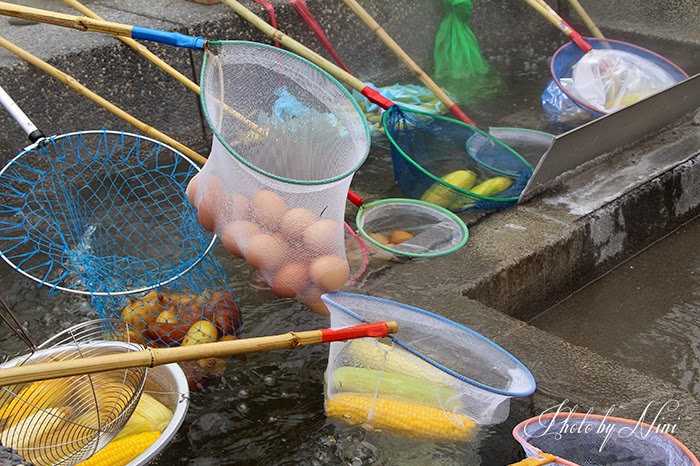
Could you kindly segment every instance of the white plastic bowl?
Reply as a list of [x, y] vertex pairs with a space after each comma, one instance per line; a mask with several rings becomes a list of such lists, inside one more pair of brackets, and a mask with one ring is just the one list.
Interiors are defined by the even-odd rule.
[[149, 463], [168, 445], [184, 421], [189, 405], [189, 388], [186, 376], [178, 364], [173, 363], [149, 369], [144, 392], [151, 394], [173, 411], [173, 417], [170, 423], [155, 442], [139, 456], [130, 462], [127, 466], [143, 466]]

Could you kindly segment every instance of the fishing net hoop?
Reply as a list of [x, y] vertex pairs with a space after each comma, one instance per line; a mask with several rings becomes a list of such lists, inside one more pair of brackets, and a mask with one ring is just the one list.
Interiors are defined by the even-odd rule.
[[[630, 53], [644, 59], [646, 55], [650, 56], [671, 69], [663, 69], [668, 73], [672, 71], [679, 74], [678, 76], [670, 76], [679, 83], [677, 78], [681, 76], [686, 80], [689, 76], [677, 65], [661, 55], [657, 53], [642, 47], [622, 41], [611, 39], [590, 38], [586, 37], [584, 40], [592, 46], [594, 50], [604, 50], [607, 48], [603, 44], [614, 44], [626, 48], [631, 49]], [[577, 45], [572, 42], [568, 42], [559, 48], [553, 55], [550, 61], [550, 72], [555, 83], [558, 89], [566, 95], [577, 106], [583, 109], [587, 112], [597, 117], [603, 116], [611, 112], [603, 112], [599, 109], [589, 105], [578, 97], [571, 93], [566, 86], [562, 84], [556, 70], [557, 59], [562, 56], [572, 47], [578, 51], [580, 50]], [[639, 52], [636, 54], [631, 51]], [[585, 52], [579, 51], [583, 54]]]
[[[59, 284], [63, 281], [64, 276], [59, 277], [58, 283], [54, 283], [46, 278], [49, 272], [42, 278], [33, 275], [14, 262], [8, 254], [14, 247], [9, 250], [4, 249], [0, 250], [0, 256], [12, 269], [39, 284], [50, 287], [52, 292], [56, 290], [82, 295], [93, 296], [115, 296], [128, 295], [144, 292], [161, 287], [178, 279], [195, 267], [213, 248], [217, 239], [216, 235], [211, 235], [211, 239], [204, 250], [198, 254], [189, 264], [167, 279], [145, 285], [137, 286], [127, 290], [111, 290], [105, 291], [75, 288]], [[37, 155], [34, 151], [45, 144], [75, 138], [79, 139], [85, 135], [94, 135], [113, 136], [131, 139], [138, 141], [144, 140], [171, 153], [175, 157], [189, 164], [194, 171], [199, 172], [200, 168], [197, 164], [179, 151], [161, 142], [149, 137], [121, 131], [101, 130], [88, 130], [84, 131], [78, 131], [51, 136], [40, 140], [26, 147], [6, 164], [0, 171], [0, 179], [28, 156]], [[62, 264], [57, 264], [51, 258], [51, 267]], [[182, 186], [184, 194], [186, 183]]]
[[495, 388], [475, 380], [459, 373], [426, 356], [407, 345], [394, 335], [388, 335], [389, 339], [402, 348], [441, 371], [463, 382], [491, 393], [508, 397], [522, 397], [531, 395], [535, 391], [536, 383], [534, 377], [526, 366], [509, 352], [488, 338], [469, 328], [444, 317], [423, 309], [406, 304], [382, 298], [372, 296], [358, 295], [351, 293], [335, 291], [325, 294], [320, 298], [329, 305], [343, 312], [361, 323], [365, 322], [364, 318], [352, 310], [333, 300], [333, 296], [344, 297], [357, 297], [378, 303], [400, 308], [410, 312], [414, 312], [448, 325], [452, 326], [457, 330], [477, 339], [499, 352], [513, 363], [528, 378], [529, 386], [521, 391], [512, 391]]
[[[488, 202], [501, 203], [505, 204], [517, 202], [520, 196], [506, 197], [494, 197], [484, 196], [458, 187], [446, 182], [436, 175], [426, 170], [419, 164], [408, 154], [404, 150], [391, 134], [390, 131], [385, 130], [385, 133], [393, 148], [416, 170], [430, 179], [435, 183], [439, 184], [462, 195]], [[407, 109], [407, 113], [412, 113], [430, 118], [441, 120], [463, 126], [500, 146], [519, 161], [532, 170], [531, 164], [511, 148], [481, 129], [475, 127], [463, 122], [455, 120], [451, 118], [418, 110]], [[405, 113], [398, 105], [394, 105], [382, 114], [382, 124], [384, 128], [389, 127], [388, 120], [395, 112]], [[479, 163], [477, 159], [470, 155], [475, 162]], [[484, 165], [485, 168], [490, 169], [490, 167]]]
[[[388, 198], [361, 205], [356, 216], [356, 225], [362, 236], [364, 238], [376, 246], [391, 253], [403, 256], [418, 258], [426, 258], [437, 257], [453, 253], [459, 250], [467, 244], [469, 237], [469, 230], [465, 223], [455, 214], [449, 210], [431, 203], [415, 199], [403, 198]], [[460, 241], [449, 248], [443, 249], [428, 253], [417, 253], [393, 248], [376, 240], [371, 234], [377, 232], [370, 232], [365, 229], [364, 222], [364, 217], [368, 211], [374, 208], [379, 208], [388, 204], [395, 206], [406, 205], [408, 206], [413, 205], [418, 206], [444, 217], [444, 221], [448, 222], [453, 225], [460, 231], [462, 236]]]
[[[209, 41], [209, 45], [220, 46], [225, 46], [229, 45], [238, 46], [257, 47], [261, 49], [274, 52], [301, 62], [305, 64], [335, 84], [362, 119], [365, 132], [364, 137], [366, 141], [364, 151], [365, 155], [358, 160], [355, 165], [344, 172], [330, 178], [315, 180], [302, 180], [288, 178], [268, 172], [252, 163], [234, 149], [219, 131], [220, 125], [214, 122], [206, 101], [206, 72], [209, 62], [218, 59], [213, 52], [207, 50], [204, 56], [200, 81], [201, 85], [200, 99], [204, 115], [214, 135], [227, 151], [232, 156], [239, 162], [258, 173], [266, 177], [285, 183], [300, 185], [324, 185], [341, 180], [353, 175], [365, 161], [369, 153], [371, 138], [369, 126], [361, 108], [350, 92], [337, 80], [324, 70], [306, 59], [291, 52], [270, 45], [245, 41], [232, 40], [228, 41], [221, 41]], [[221, 102], [225, 101], [221, 95]]]

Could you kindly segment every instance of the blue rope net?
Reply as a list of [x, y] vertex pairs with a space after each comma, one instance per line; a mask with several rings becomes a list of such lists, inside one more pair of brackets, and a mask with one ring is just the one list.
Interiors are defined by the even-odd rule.
[[213, 236], [197, 224], [196, 213], [188, 201], [185, 191], [188, 181], [199, 171], [195, 165], [180, 154], [154, 140], [125, 133], [104, 130], [74, 133], [48, 138], [24, 150], [0, 171], [0, 250], [4, 259], [19, 272], [52, 289], [89, 294], [123, 294], [146, 290], [175, 279], [200, 261], [212, 244]]

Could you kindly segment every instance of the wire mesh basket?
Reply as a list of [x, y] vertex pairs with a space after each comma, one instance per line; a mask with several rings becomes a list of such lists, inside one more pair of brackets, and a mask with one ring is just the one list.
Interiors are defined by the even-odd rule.
[[326, 412], [331, 417], [355, 424], [369, 424], [375, 428], [415, 438], [443, 441], [462, 441], [471, 438], [475, 426], [499, 423], [507, 418], [510, 398], [530, 395], [535, 390], [535, 381], [525, 366], [502, 348], [474, 331], [428, 311], [389, 300], [349, 293], [333, 292], [322, 296], [331, 313], [331, 325], [337, 328], [367, 321], [390, 319], [398, 322], [398, 332], [388, 341], [363, 339], [331, 344], [326, 379]]
[[[121, 370], [111, 370], [94, 374], [66, 377], [0, 387], [0, 416], [3, 426], [0, 436], [3, 445], [12, 447], [24, 458], [37, 466], [60, 464], [74, 464], [92, 455], [116, 436], [129, 419], [139, 401], [147, 374], [147, 368], [139, 367]], [[143, 342], [129, 325], [115, 318], [84, 322], [59, 333], [42, 344], [32, 353], [16, 357], [3, 364], [3, 368], [57, 361], [66, 361], [97, 356], [122, 354], [143, 349]]]
[[194, 266], [212, 246], [216, 238], [198, 225], [194, 210], [186, 199], [185, 188], [198, 169], [191, 161], [178, 152], [152, 139], [127, 133], [102, 130], [78, 132], [43, 139], [21, 152], [0, 171], [0, 249], [3, 259], [19, 272], [35, 281], [52, 289], [85, 294], [128, 294], [147, 290], [174, 280]]

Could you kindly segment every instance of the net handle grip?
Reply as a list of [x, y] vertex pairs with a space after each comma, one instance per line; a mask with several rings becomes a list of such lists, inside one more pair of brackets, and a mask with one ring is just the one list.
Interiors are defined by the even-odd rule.
[[526, 3], [554, 25], [575, 43], [584, 53], [588, 53], [593, 47], [585, 41], [581, 35], [577, 32], [565, 21], [543, 0], [524, 0]]
[[44, 138], [44, 134], [37, 128], [29, 118], [3, 88], [0, 85], [0, 102], [12, 117], [19, 125], [27, 135], [30, 141], [34, 143]]
[[286, 349], [295, 349], [305, 346], [359, 338], [381, 338], [398, 331], [398, 325], [395, 321], [370, 323], [335, 329], [331, 328], [287, 333], [283, 334], [168, 348], [147, 348], [141, 351], [83, 358], [79, 359], [32, 364], [4, 369], [0, 369], [0, 387], [21, 383], [27, 383], [49, 379], [140, 367], [149, 367], [213, 357], [219, 357]]
[[41, 9], [12, 4], [5, 2], [0, 2], [0, 14], [43, 23], [85, 31], [104, 33], [108, 34], [152, 41], [181, 47], [197, 49], [204, 49], [207, 41], [201, 37], [188, 36], [180, 33], [162, 31], [95, 19], [82, 16], [70, 15]]

